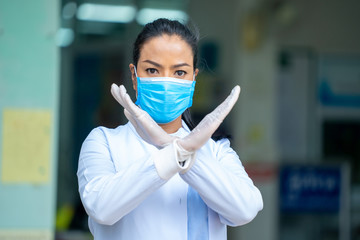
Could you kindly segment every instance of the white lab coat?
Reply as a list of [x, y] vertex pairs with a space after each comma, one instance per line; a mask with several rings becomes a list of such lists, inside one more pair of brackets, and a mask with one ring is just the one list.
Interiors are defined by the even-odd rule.
[[[225, 139], [216, 142], [211, 139], [197, 152], [195, 164], [184, 174], [177, 174], [167, 181], [160, 178], [150, 156], [160, 150], [142, 140], [130, 122], [114, 129], [102, 127], [95, 128], [84, 141], [81, 151], [79, 161], [78, 176], [80, 196], [85, 209], [89, 216], [89, 227], [91, 232], [96, 240], [131, 239], [157, 239], [185, 240], [187, 236], [187, 195], [188, 185], [192, 186], [200, 195], [208, 207], [209, 240], [226, 240], [226, 225], [237, 226], [245, 224], [252, 220], [263, 207], [262, 196], [246, 173], [237, 155], [230, 147], [229, 141]], [[181, 137], [186, 136], [189, 130], [183, 121], [183, 126], [174, 135]]]

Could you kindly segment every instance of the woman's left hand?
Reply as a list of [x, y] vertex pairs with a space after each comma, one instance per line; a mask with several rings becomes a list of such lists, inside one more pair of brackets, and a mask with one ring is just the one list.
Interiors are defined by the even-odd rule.
[[127, 118], [133, 125], [140, 136], [147, 142], [155, 146], [160, 149], [172, 143], [176, 138], [168, 134], [153, 120], [149, 114], [134, 104], [130, 97], [127, 93], [125, 88], [123, 85], [117, 86], [116, 84], [112, 84], [111, 88], [111, 92], [113, 96], [124, 108], [124, 113]]
[[190, 152], [195, 151], [204, 145], [209, 139], [220, 125], [225, 118], [229, 113], [235, 104], [238, 99], [241, 90], [239, 86], [235, 86], [232, 90], [228, 97], [215, 109], [211, 113], [207, 114], [197, 126], [185, 137], [179, 140], [178, 144], [186, 150]]

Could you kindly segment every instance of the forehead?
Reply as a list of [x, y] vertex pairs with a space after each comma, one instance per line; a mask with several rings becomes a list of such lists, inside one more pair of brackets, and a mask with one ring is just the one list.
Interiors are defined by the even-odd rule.
[[193, 59], [193, 54], [191, 46], [184, 40], [179, 36], [174, 34], [174, 35], [163, 34], [159, 36], [151, 38], [145, 42], [142, 46], [140, 50], [140, 59], [152, 57], [150, 58], [167, 58], [171, 57], [176, 58], [183, 58], [183, 60], [192, 61]]

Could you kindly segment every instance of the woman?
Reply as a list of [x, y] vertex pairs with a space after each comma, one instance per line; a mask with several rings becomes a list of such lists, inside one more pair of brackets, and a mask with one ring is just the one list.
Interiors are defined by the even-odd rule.
[[112, 85], [111, 91], [116, 100], [124, 107], [125, 116], [131, 121], [114, 129], [102, 127], [95, 128], [84, 141], [80, 154], [78, 171], [79, 189], [82, 202], [89, 216], [89, 228], [96, 240], [127, 239], [206, 239], [226, 240], [226, 225], [237, 226], [245, 224], [252, 220], [263, 207], [262, 196], [246, 173], [237, 155], [230, 147], [229, 141], [225, 138], [216, 142], [209, 138], [230, 111], [239, 96], [240, 88], [236, 86], [226, 100], [195, 127], [191, 126], [187, 108], [191, 106], [196, 76], [199, 71], [196, 67], [197, 55], [197, 37], [185, 26], [178, 22], [165, 19], [159, 19], [146, 25], [134, 43], [133, 63], [129, 65], [132, 76], [132, 82], [137, 97], [136, 106], [131, 100], [123, 86]]

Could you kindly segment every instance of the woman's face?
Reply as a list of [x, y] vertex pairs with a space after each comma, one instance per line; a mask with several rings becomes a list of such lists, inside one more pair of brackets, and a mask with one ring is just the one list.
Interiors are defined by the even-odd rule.
[[[140, 50], [140, 56], [137, 65], [137, 76], [142, 77], [172, 77], [192, 81], [195, 73], [197, 76], [198, 70], [193, 68], [193, 53], [189, 44], [176, 35], [167, 35], [165, 34], [158, 37], [155, 37], [145, 42]], [[132, 75], [133, 87], [136, 92], [137, 90], [137, 82], [134, 69], [134, 64], [129, 65]]]

